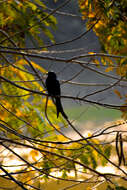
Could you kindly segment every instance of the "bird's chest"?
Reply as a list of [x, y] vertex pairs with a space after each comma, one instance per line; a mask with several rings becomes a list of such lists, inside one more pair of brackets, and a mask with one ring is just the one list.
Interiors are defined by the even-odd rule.
[[49, 79], [46, 81], [46, 86], [49, 94], [54, 95], [60, 95], [60, 86], [58, 81], [57, 80]]

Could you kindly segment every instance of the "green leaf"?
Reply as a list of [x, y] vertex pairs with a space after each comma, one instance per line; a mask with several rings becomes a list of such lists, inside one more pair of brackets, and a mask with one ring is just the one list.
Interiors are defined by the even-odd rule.
[[[106, 145], [103, 149], [103, 152], [104, 154], [107, 158], [108, 160], [111, 154], [111, 150], [112, 148], [109, 144], [107, 147]], [[106, 165], [108, 161], [104, 158], [102, 158], [102, 165], [105, 166]]]
[[89, 165], [89, 163], [88, 156], [86, 154], [82, 154], [80, 157], [80, 159], [84, 164]]

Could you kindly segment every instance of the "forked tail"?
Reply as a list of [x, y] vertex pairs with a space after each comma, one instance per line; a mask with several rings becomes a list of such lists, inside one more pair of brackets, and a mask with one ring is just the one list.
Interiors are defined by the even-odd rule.
[[61, 113], [65, 119], [69, 119], [68, 118], [63, 109], [60, 98], [58, 97], [56, 97], [56, 102], [57, 116], [58, 119], [60, 111]]

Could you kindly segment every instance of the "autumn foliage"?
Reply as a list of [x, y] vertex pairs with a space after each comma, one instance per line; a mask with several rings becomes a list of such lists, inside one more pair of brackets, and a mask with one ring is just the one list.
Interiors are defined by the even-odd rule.
[[[69, 58], [53, 57], [43, 53], [52, 53], [47, 49], [51, 46], [55, 47], [56, 45], [52, 30], [56, 29], [57, 20], [54, 15], [64, 4], [54, 10], [49, 10], [45, 2], [39, 0], [31, 1], [16, 0], [18, 1], [7, 0], [0, 2], [0, 150], [1, 154], [0, 159], [0, 189], [48, 189], [47, 183], [52, 183], [51, 179], [57, 180], [56, 189], [62, 184], [63, 190], [68, 189], [75, 189], [78, 187], [89, 190], [93, 188], [99, 189], [103, 186], [106, 190], [113, 190], [126, 189], [122, 187], [122, 183], [126, 185], [126, 178], [127, 174], [125, 169], [126, 163], [126, 152], [124, 148], [126, 139], [126, 121], [120, 121], [114, 122], [96, 132], [87, 132], [85, 135], [77, 129], [74, 122], [70, 118], [65, 120], [61, 114], [59, 118], [56, 117], [56, 109], [51, 97], [48, 96], [45, 86], [45, 82], [47, 70], [42, 66], [45, 60], [81, 65], [82, 70], [89, 69], [89, 63], [94, 66], [95, 73], [100, 73], [99, 69], [103, 67], [103, 73], [110, 77], [107, 73], [115, 73], [115, 83], [110, 85], [102, 90], [105, 91], [113, 87], [113, 91], [118, 97], [124, 101], [123, 105], [114, 105], [93, 100], [86, 98], [100, 92], [101, 90], [96, 91], [84, 96], [73, 96], [65, 95], [60, 97], [68, 100], [121, 110], [123, 118], [127, 119], [127, 96], [126, 92], [120, 91], [115, 85], [121, 82], [126, 83], [127, 73], [127, 59], [126, 55], [127, 49], [127, 4], [126, 0], [117, 1], [101, 0], [78, 0], [79, 5], [83, 20], [85, 20], [87, 31], [93, 30], [98, 37], [101, 45], [101, 52], [90, 52]], [[64, 131], [68, 128], [74, 131], [78, 136], [78, 138], [72, 138]], [[105, 168], [111, 166], [115, 169], [115, 173], [108, 171], [104, 172], [98, 169], [99, 166]], [[51, 43], [45, 46], [44, 40], [40, 37], [42, 32]], [[32, 46], [26, 49], [26, 39], [31, 41]], [[61, 82], [73, 85], [73, 79]], [[89, 58], [88, 64], [81, 58]], [[38, 64], [34, 59], [41, 60], [41, 64]], [[108, 138], [110, 133], [113, 138]], [[120, 184], [116, 184], [119, 178]], [[112, 160], [114, 154], [116, 159]], [[70, 3], [67, 0], [65, 4]], [[63, 43], [69, 43], [68, 41]]]

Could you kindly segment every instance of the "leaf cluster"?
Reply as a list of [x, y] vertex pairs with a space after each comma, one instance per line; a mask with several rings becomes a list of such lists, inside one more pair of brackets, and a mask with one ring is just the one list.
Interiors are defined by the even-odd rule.
[[[119, 59], [108, 58], [106, 57], [101, 58], [101, 60], [96, 59], [94, 63], [97, 63], [98, 67], [102, 65], [106, 67], [105, 72], [115, 72], [117, 76], [122, 78], [121, 81], [124, 77], [126, 80], [127, 76], [127, 60], [126, 56], [127, 48], [127, 23], [126, 25], [127, 19], [127, 1], [125, 0], [115, 0], [109, 1], [111, 0], [102, 1], [104, 0], [79, 0], [79, 5], [81, 10], [82, 16], [82, 18], [86, 20], [86, 25], [88, 28], [93, 24], [95, 23], [93, 30], [95, 32], [99, 39], [101, 44], [101, 51], [112, 55], [122, 56], [124, 56]], [[123, 112], [124, 118], [126, 118], [127, 109], [125, 108]], [[126, 94], [124, 98], [122, 99], [125, 99], [125, 102], [124, 107], [126, 104]], [[116, 90], [119, 91], [120, 94], [120, 90]]]
[[[54, 42], [54, 38], [52, 34], [51, 29], [55, 29], [56, 24], [56, 20], [54, 16], [50, 15], [46, 12], [46, 6], [42, 1], [38, 0], [35, 1], [35, 3], [31, 1], [27, 0], [26, 1], [18, 0], [20, 1], [7, 0], [9, 1], [4, 1], [0, 2], [0, 29], [8, 33], [8, 36], [12, 36], [12, 38], [19, 47], [24, 47], [26, 41], [26, 37], [30, 39], [34, 45], [38, 46], [37, 45], [38, 43], [43, 46], [43, 40], [40, 35], [40, 33], [42, 33], [46, 35], [52, 42]], [[0, 32], [0, 36], [4, 45], [8, 47], [8, 42], [6, 38]], [[47, 17], [47, 19], [46, 20], [43, 18]]]

